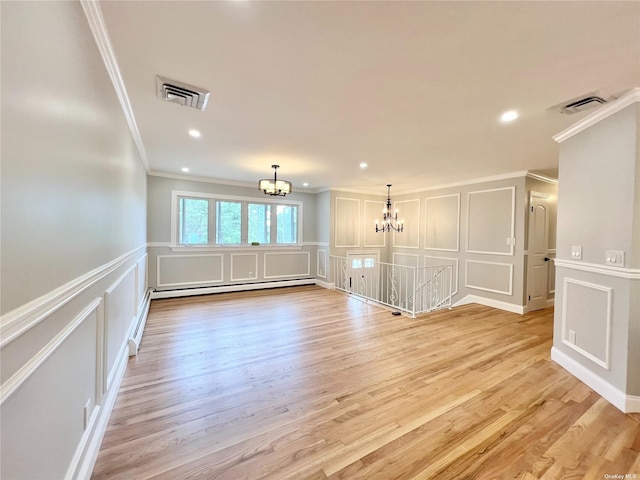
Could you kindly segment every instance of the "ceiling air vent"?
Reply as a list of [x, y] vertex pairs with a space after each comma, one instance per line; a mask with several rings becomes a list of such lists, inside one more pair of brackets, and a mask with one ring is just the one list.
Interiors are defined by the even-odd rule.
[[156, 76], [156, 93], [158, 97], [164, 100], [184, 106], [194, 108], [203, 111], [205, 110], [209, 98], [210, 92], [200, 88], [160, 76]]
[[609, 101], [616, 97], [608, 97], [601, 95], [597, 92], [592, 92], [566, 101], [552, 107], [549, 110], [555, 111], [564, 114], [571, 114], [580, 113], [607, 103]]
[[596, 107], [607, 102], [599, 96], [589, 96], [572, 102], [566, 105], [561, 109], [561, 113], [570, 114], [582, 112], [589, 109]]

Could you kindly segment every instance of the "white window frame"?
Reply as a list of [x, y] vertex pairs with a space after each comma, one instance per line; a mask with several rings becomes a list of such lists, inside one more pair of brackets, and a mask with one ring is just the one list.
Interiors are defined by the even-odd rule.
[[[200, 251], [207, 249], [211, 250], [248, 248], [252, 248], [252, 244], [223, 245], [215, 243], [216, 237], [215, 209], [209, 211], [210, 232], [209, 239], [210, 243], [205, 245], [199, 244], [182, 244], [178, 242], [179, 222], [179, 198], [183, 197], [187, 198], [242, 202], [242, 213], [243, 217], [242, 238], [246, 237], [245, 231], [248, 227], [246, 221], [248, 203], [261, 204], [268, 204], [272, 206], [272, 210], [277, 216], [277, 205], [283, 205], [296, 206], [298, 210], [296, 243], [286, 244], [269, 243], [260, 245], [261, 248], [276, 249], [285, 249], [293, 247], [301, 248], [303, 244], [302, 234], [303, 230], [303, 202], [276, 198], [247, 197], [241, 196], [185, 191], [171, 190], [171, 248], [180, 250], [191, 249]], [[272, 224], [272, 236], [276, 231], [276, 227]], [[213, 230], [210, 229], [213, 224]]]

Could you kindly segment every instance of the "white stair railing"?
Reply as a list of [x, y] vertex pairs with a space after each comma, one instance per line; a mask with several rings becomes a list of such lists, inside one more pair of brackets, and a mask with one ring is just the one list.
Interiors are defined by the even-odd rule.
[[416, 267], [373, 261], [364, 262], [348, 257], [330, 256], [330, 275], [333, 280], [334, 288], [402, 311], [414, 317], [418, 314], [451, 307], [452, 277], [452, 265]]

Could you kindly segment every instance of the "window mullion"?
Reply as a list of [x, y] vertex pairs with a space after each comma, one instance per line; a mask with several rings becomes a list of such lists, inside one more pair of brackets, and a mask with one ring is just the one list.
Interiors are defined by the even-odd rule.
[[277, 245], [277, 204], [271, 204], [270, 215], [271, 222], [270, 225], [270, 239], [272, 245]]
[[209, 226], [208, 230], [209, 234], [209, 245], [215, 245], [217, 240], [217, 228], [216, 219], [217, 221], [216, 212], [216, 207], [217, 207], [215, 199], [209, 199], [208, 216]]
[[241, 244], [245, 245], [248, 244], [248, 202], [242, 200], [241, 205]]

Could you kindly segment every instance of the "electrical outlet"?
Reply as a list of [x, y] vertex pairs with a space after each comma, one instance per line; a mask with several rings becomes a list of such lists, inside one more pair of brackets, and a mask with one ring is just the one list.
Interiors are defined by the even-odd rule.
[[516, 242], [516, 239], [513, 237], [507, 237], [506, 240], [506, 245], [509, 246], [515, 246]]
[[569, 342], [573, 344], [577, 343], [576, 342], [576, 334], [574, 330], [569, 330]]

